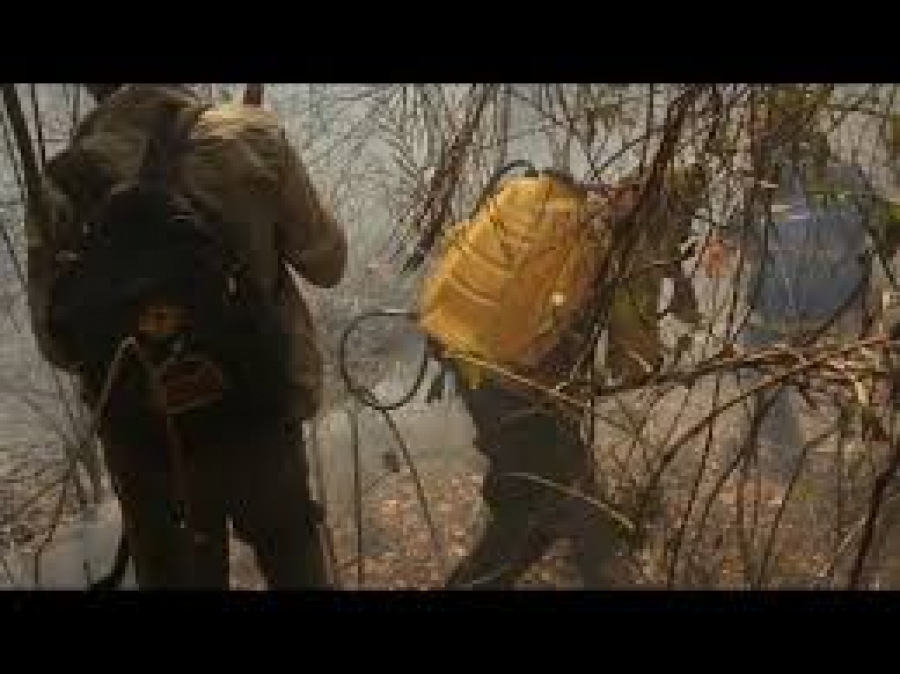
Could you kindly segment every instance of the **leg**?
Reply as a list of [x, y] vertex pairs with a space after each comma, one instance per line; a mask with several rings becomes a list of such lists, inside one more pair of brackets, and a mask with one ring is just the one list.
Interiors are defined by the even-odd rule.
[[213, 589], [226, 590], [230, 588], [230, 574], [227, 515], [221, 481], [215, 469], [219, 460], [218, 447], [201, 445], [194, 448], [196, 456], [187, 465], [189, 482], [192, 530], [185, 532], [189, 549], [192, 579], [191, 584], [192, 589]]
[[618, 525], [607, 512], [587, 499], [598, 499], [600, 495], [595, 462], [591, 446], [584, 441], [577, 426], [562, 417], [555, 420], [553, 451], [559, 464], [554, 481], [562, 483], [567, 488], [566, 492], [548, 490], [544, 526], [550, 543], [557, 538], [567, 538], [572, 546], [572, 560], [577, 568], [584, 587], [588, 589], [598, 589], [607, 586], [606, 572], [609, 562], [614, 556], [621, 541], [622, 533]]
[[[781, 425], [785, 419], [784, 398], [781, 392], [767, 389], [757, 391], [746, 398], [743, 404], [747, 416], [740, 426], [740, 432], [729, 441], [726, 463], [730, 465], [737, 457], [738, 453], [746, 449], [750, 450], [751, 454], [740, 459], [741, 465], [753, 456], [761, 463], [764, 455], [762, 446], [773, 442], [778, 443]], [[748, 323], [740, 333], [739, 339], [743, 348], [750, 353], [770, 346], [779, 342], [781, 338], [778, 333], [754, 323]], [[757, 385], [763, 379], [758, 371], [751, 369], [735, 371], [736, 383], [743, 392]]]
[[113, 487], [120, 501], [123, 525], [136, 572], [138, 586], [142, 589], [166, 589], [203, 587], [220, 588], [227, 587], [227, 556], [225, 552], [225, 530], [223, 513], [216, 505], [215, 493], [199, 478], [207, 472], [201, 466], [191, 467], [191, 497], [194, 514], [194, 530], [200, 529], [203, 543], [191, 550], [186, 547], [189, 542], [179, 522], [179, 513], [173, 495], [169, 453], [164, 436], [148, 424], [141, 429], [125, 434], [103, 429], [103, 445]]
[[[491, 519], [477, 544], [452, 573], [446, 584], [450, 588], [493, 589], [512, 589], [516, 581], [534, 564], [539, 561], [556, 540], [565, 537], [573, 544], [573, 557], [585, 587], [589, 589], [598, 589], [609, 585], [604, 572], [616, 552], [619, 534], [616, 524], [599, 508], [575, 496], [556, 496], [542, 499], [539, 510], [530, 512], [503, 502], [493, 504]], [[586, 496], [596, 496], [596, 489], [585, 489]]]
[[515, 582], [527, 571], [530, 566], [539, 560], [556, 539], [548, 529], [537, 526], [527, 516], [501, 509], [499, 513], [493, 513], [485, 530], [473, 548], [454, 570], [446, 582], [446, 587], [452, 589], [482, 589], [486, 590], [513, 589]]
[[[580, 469], [574, 465], [568, 442], [563, 439], [560, 427], [562, 420], [552, 413], [536, 409], [531, 401], [486, 381], [477, 389], [460, 391], [476, 427], [476, 446], [488, 458], [489, 466], [482, 488], [482, 495], [493, 515], [482, 537], [467, 557], [451, 575], [447, 585], [454, 587], [511, 588], [515, 582], [534, 562], [538, 561], [558, 537], [553, 524], [561, 500], [560, 493], [541, 481], [568, 485]], [[522, 475], [538, 478], [531, 481]]]
[[267, 439], [262, 439], [252, 451], [236, 452], [228, 483], [229, 508], [237, 534], [254, 549], [258, 563], [270, 589], [326, 589], [330, 587], [320, 526], [324, 519], [320, 506], [311, 498], [301, 424], [297, 423]]
[[[618, 526], [609, 516], [596, 506], [573, 497], [565, 506], [565, 521], [564, 526], [567, 536], [572, 541], [574, 561], [581, 577], [585, 589], [602, 589], [610, 585], [606, 572], [609, 564], [614, 557], [620, 545], [620, 532]], [[585, 490], [587, 496], [597, 496], [596, 483], [591, 479], [589, 488]]]
[[782, 481], [788, 481], [795, 471], [802, 452], [804, 441], [802, 432], [789, 388], [783, 387], [766, 397], [775, 397], [760, 425], [760, 438], [766, 446], [768, 457], [763, 453], [762, 456], [769, 459], [771, 466], [770, 475]]

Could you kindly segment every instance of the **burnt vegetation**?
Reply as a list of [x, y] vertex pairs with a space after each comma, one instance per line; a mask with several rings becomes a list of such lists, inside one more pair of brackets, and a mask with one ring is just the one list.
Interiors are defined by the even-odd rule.
[[[419, 283], [449, 226], [469, 216], [492, 174], [511, 161], [523, 158], [591, 182], [615, 183], [639, 170], [646, 178], [630, 211], [611, 228], [611, 248], [591, 305], [591, 338], [564, 387], [544, 394], [562, 396], [568, 388], [591, 391], [581, 404], [593, 441], [605, 502], [628, 523], [629, 546], [616, 581], [623, 587], [696, 588], [892, 588], [900, 584], [898, 533], [900, 449], [894, 407], [890, 402], [897, 346], [889, 331], [894, 287], [892, 240], [876, 223], [892, 216], [900, 138], [895, 85], [793, 85], [394, 85], [372, 86], [280, 85], [266, 88], [267, 104], [278, 112], [324, 196], [348, 229], [351, 253], [347, 277], [334, 291], [304, 290], [315, 312], [329, 365], [328, 396], [319, 422], [311, 424], [317, 483], [328, 504], [337, 564], [345, 587], [438, 587], [449, 559], [461, 556], [471, 540], [479, 506], [475, 463], [448, 454], [419, 464], [416, 424], [432, 424], [441, 411], [419, 404], [376, 442], [367, 430], [356, 445], [378, 444], [355, 471], [347, 418], [365, 428], [380, 417], [349, 394], [338, 372], [340, 336], [353, 318], [373, 308], [413, 309]], [[17, 85], [5, 89], [0, 203], [3, 334], [0, 388], [0, 517], [0, 576], [16, 556], [46, 550], [61, 527], [74, 526], [107, 496], [98, 448], [85, 437], [91, 415], [81, 407], [71, 382], [42, 362], [30, 338], [24, 289], [26, 274], [22, 215], [35, 169], [61, 148], [90, 103], [75, 85]], [[870, 224], [860, 283], [830, 316], [787, 338], [753, 347], [741, 338], [761, 289], [748, 241], [765, 241], [779, 208], [770, 164], [786, 154], [815, 168], [836, 160], [859, 167], [876, 200], [817, 185], [817, 199], [856, 200]], [[605, 376], [608, 317], [616, 291], [645, 266], [680, 264], [698, 294], [700, 319], [690, 326], [668, 316], [663, 297], [657, 316], [665, 348], [661, 364], [623, 382]], [[355, 380], [372, 389], [392, 380], [400, 390], [415, 382], [422, 341], [405, 321], [386, 317], [356, 334], [346, 359]], [[666, 179], [688, 164], [701, 168], [705, 186], [687, 243], [673, 259], [632, 260], [637, 249], [686, 208], [678, 192], [659, 198]], [[774, 423], [796, 423], [795, 445], [775, 481], [769, 468], [783, 449], [764, 429]], [[547, 587], [568, 587], [565, 564], [548, 558], [529, 583]], [[779, 117], [762, 149], [750, 142], [752, 128], [776, 110]], [[214, 101], [241, 94], [242, 84], [197, 86]], [[341, 502], [330, 482], [354, 479], [352, 495]], [[858, 327], [836, 331], [849, 313], [862, 307]], [[728, 222], [727, 243], [715, 233]]]

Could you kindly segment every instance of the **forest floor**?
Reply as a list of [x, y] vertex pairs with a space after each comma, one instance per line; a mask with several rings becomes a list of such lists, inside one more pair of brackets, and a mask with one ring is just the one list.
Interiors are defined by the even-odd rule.
[[[819, 575], [833, 565], [840, 586], [854, 560], [871, 489], [844, 487], [837, 496], [833, 455], [825, 451], [810, 454], [795, 484], [751, 471], [742, 480], [740, 469], [722, 483], [723, 460], [710, 452], [704, 469], [707, 476], [697, 484], [697, 452], [691, 453], [694, 460], [676, 461], [666, 473], [642, 539], [608, 574], [614, 588], [801, 588], [826, 587]], [[419, 453], [414, 459], [445, 558], [443, 566], [429, 531], [413, 478], [407, 467], [372, 468], [380, 456], [362, 460], [366, 475], [362, 523], [363, 568], [357, 561], [357, 533], [351, 488], [331, 482], [329, 520], [342, 586], [346, 589], [438, 589], [451, 568], [473, 544], [483, 520], [479, 492], [483, 467], [473, 451], [442, 453]], [[84, 587], [78, 556], [86, 554], [94, 578], [109, 567], [120, 528], [114, 501], [101, 508], [93, 538], [71, 543], [79, 522], [76, 504], [71, 493], [61, 502], [59, 489], [50, 487], [62, 477], [59, 460], [37, 459], [37, 453], [22, 451], [15, 462], [9, 454], [0, 471], [0, 517], [10, 523], [0, 530], [0, 548], [9, 551], [0, 570], [0, 586], [35, 587], [30, 561], [37, 550], [44, 548], [41, 587]], [[519, 582], [522, 589], [578, 589], [581, 585], [566, 553], [569, 545], [562, 541]], [[878, 573], [870, 573], [865, 586], [895, 589], [900, 581], [900, 544], [895, 533], [881, 543]], [[248, 547], [236, 541], [232, 549], [233, 587], [255, 591], [265, 588]], [[870, 452], [856, 454], [852, 446], [846, 450], [846, 474], [856, 473], [858, 485], [867, 469], [872, 480]], [[618, 444], [609, 442], [598, 445], [598, 463], [604, 476], [612, 477]], [[617, 501], [626, 515], [634, 511], [624, 490]], [[900, 511], [892, 491], [889, 512]]]
[[[679, 388], [604, 401], [595, 431], [595, 450], [603, 493], [628, 518], [644, 503], [641, 534], [607, 574], [615, 588], [806, 588], [845, 585], [859, 546], [873, 483], [888, 458], [887, 444], [828, 441], [809, 449], [796, 480], [772, 470], [772, 447], [733, 470], [728, 469], [747, 423], [739, 406], [722, 415], [712, 430], [688, 433], [714, 405], [741, 393], [733, 377], [715, 383], [711, 378], [687, 391]], [[317, 490], [321, 473], [342, 588], [435, 589], [472, 545], [484, 520], [479, 493], [484, 464], [473, 448], [471, 423], [456, 398], [429, 405], [417, 398], [393, 415], [418, 472], [445, 557], [443, 565], [432, 541], [415, 482], [382, 418], [370, 410], [359, 411], [359, 459], [363, 495], [362, 570], [357, 562], [357, 529], [354, 515], [352, 439], [347, 413], [351, 401], [336, 394], [315, 426], [320, 442], [308, 442], [312, 476]], [[98, 511], [86, 535], [72, 489], [60, 490], [66, 467], [58, 455], [35, 446], [0, 451], [0, 587], [84, 587], [87, 573], [95, 578], [110, 565], [120, 531], [117, 508], [111, 499]], [[875, 552], [865, 578], [865, 587], [900, 588], [900, 534], [886, 525], [877, 531]], [[577, 589], [580, 583], [566, 555], [568, 545], [560, 542], [519, 583], [523, 589]], [[264, 586], [247, 547], [235, 541], [233, 548], [233, 580], [235, 588], [260, 589]], [[834, 420], [833, 411], [808, 409], [796, 395], [790, 405], [805, 439], [817, 436]], [[395, 399], [411, 376], [407, 373], [383, 379], [379, 395]], [[900, 498], [889, 488], [888, 524], [900, 514]], [[35, 552], [43, 548], [41, 579], [35, 584], [32, 571]], [[391, 357], [413, 362], [412, 341]], [[671, 457], [664, 456], [668, 447], [681, 446]], [[652, 489], [655, 471], [661, 476]]]

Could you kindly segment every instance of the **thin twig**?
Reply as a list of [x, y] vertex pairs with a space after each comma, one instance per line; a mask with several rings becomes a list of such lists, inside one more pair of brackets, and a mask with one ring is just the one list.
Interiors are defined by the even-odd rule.
[[851, 570], [848, 583], [848, 589], [858, 589], [862, 575], [863, 567], [873, 539], [875, 523], [882, 505], [885, 491], [900, 467], [900, 442], [895, 440], [893, 447], [893, 453], [887, 467], [877, 476], [870, 500], [868, 515], [863, 526], [862, 537], [855, 561]]

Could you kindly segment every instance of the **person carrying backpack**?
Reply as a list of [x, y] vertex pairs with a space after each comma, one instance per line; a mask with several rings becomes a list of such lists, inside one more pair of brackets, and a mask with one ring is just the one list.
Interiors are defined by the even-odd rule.
[[319, 534], [324, 512], [311, 498], [301, 426], [321, 405], [322, 362], [309, 310], [288, 268], [316, 286], [330, 288], [341, 282], [347, 260], [346, 234], [319, 198], [303, 164], [273, 114], [258, 106], [235, 103], [208, 106], [180, 85], [86, 85], [98, 105], [79, 125], [68, 148], [48, 162], [44, 178], [42, 215], [30, 207], [26, 217], [29, 308], [39, 350], [53, 365], [78, 375], [86, 401], [96, 412], [110, 480], [121, 505], [124, 535], [140, 588], [228, 588], [228, 525], [252, 547], [269, 588], [318, 588], [330, 586]]
[[[621, 546], [624, 523], [596, 501], [600, 495], [592, 444], [582, 436], [583, 408], [540, 391], [550, 390], [578, 400], [581, 394], [565, 383], [590, 341], [590, 304], [602, 260], [609, 249], [609, 223], [626, 217], [636, 203], [624, 185], [608, 190], [607, 199], [594, 200], [590, 189], [554, 172], [533, 170], [501, 183], [493, 179], [475, 214], [449, 231], [440, 261], [427, 277], [421, 301], [420, 327], [428, 334], [431, 351], [454, 377], [458, 392], [474, 423], [476, 448], [488, 461], [480, 493], [491, 514], [475, 545], [451, 572], [445, 583], [448, 589], [510, 589], [559, 539], [571, 542], [573, 560], [585, 588], [595, 589], [610, 586], [609, 565]], [[469, 361], [465, 352], [472, 352], [511, 375]], [[434, 398], [442, 387], [434, 384], [428, 398]]]

